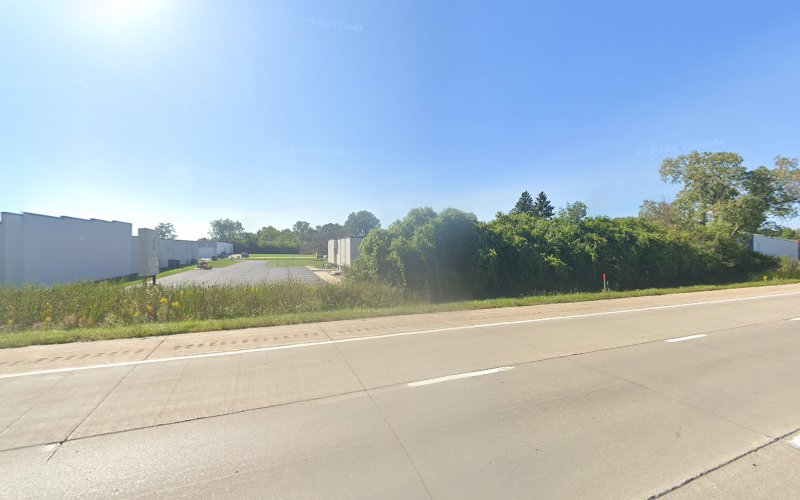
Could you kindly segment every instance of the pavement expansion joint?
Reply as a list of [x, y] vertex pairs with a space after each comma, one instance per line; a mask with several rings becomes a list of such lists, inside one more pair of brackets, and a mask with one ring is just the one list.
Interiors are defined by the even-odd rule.
[[108, 392], [86, 415], [73, 429], [69, 432], [64, 440], [59, 443], [62, 444], [70, 439], [70, 438], [85, 421], [108, 399], [111, 394], [115, 392], [120, 385], [131, 375], [136, 368], [134, 365]]
[[[148, 429], [163, 427], [211, 419], [281, 407], [292, 405], [332, 399], [367, 392], [366, 390], [359, 389], [330, 395], [326, 395], [297, 401], [289, 401], [281, 403], [265, 405], [252, 408], [231, 411], [215, 414], [204, 415], [172, 421], [124, 429], [115, 431], [105, 432], [72, 438], [71, 436], [57, 443], [62, 444], [69, 442], [79, 441], [98, 437], [122, 434], [132, 432]], [[41, 444], [23, 446], [17, 448], [29, 448], [35, 446], [41, 446]]]
[[63, 441], [58, 443], [52, 444], [49, 446], [53, 446], [53, 450], [51, 454], [50, 454], [45, 462], [46, 463], [48, 463], [54, 456], [63, 444]]
[[648, 500], [652, 500], [660, 498], [681, 488], [693, 482], [698, 479], [729, 465], [741, 459], [769, 446], [800, 432], [800, 427], [799, 427], [775, 438], [771, 438], [768, 442], [762, 444], [724, 462], [714, 467], [705, 470], [696, 475], [691, 477], [683, 482], [655, 495], [651, 496]]

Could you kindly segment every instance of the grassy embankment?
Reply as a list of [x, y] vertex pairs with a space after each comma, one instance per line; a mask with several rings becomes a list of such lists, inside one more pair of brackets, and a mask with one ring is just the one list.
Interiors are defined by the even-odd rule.
[[0, 348], [79, 341], [114, 339], [269, 326], [396, 315], [587, 301], [772, 285], [800, 283], [800, 279], [777, 279], [722, 285], [707, 285], [673, 288], [584, 293], [548, 294], [517, 298], [506, 298], [430, 304], [405, 296], [401, 291], [382, 285], [345, 283], [341, 285], [324, 284], [312, 286], [290, 283], [207, 288], [197, 287], [171, 289], [135, 287], [124, 289], [109, 283], [90, 283], [44, 287], [0, 288]]

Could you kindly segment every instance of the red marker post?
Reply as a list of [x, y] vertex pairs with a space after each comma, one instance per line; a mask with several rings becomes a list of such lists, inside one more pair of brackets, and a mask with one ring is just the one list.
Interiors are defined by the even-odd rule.
[[606, 273], [604, 273], [602, 274], [603, 286], [603, 291], [607, 291], [607, 286]]

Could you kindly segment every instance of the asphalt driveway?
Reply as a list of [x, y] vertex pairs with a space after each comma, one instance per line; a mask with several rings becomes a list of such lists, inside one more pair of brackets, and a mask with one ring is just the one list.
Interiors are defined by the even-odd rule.
[[244, 261], [230, 266], [208, 270], [191, 270], [158, 279], [158, 283], [167, 286], [201, 285], [205, 286], [222, 285], [249, 284], [289, 281], [311, 284], [322, 283], [321, 279], [305, 267], [271, 267], [268, 262], [262, 261]]

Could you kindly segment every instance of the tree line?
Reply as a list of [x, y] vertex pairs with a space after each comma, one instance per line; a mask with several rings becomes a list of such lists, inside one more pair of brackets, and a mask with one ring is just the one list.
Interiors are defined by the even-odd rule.
[[363, 210], [350, 213], [344, 224], [328, 223], [314, 227], [307, 221], [296, 221], [292, 228], [278, 229], [272, 226], [265, 226], [254, 232], [246, 232], [241, 222], [225, 218], [211, 221], [209, 227], [209, 240], [222, 241], [233, 243], [235, 253], [247, 252], [254, 253], [298, 253], [322, 255], [327, 254], [327, 243], [329, 239], [364, 236], [373, 229], [380, 227], [380, 220], [371, 212]]
[[582, 202], [567, 203], [557, 212], [543, 192], [534, 200], [526, 190], [508, 213], [499, 212], [492, 221], [481, 222], [471, 213], [449, 208], [438, 213], [430, 208], [416, 208], [385, 229], [372, 230], [362, 243], [361, 254], [352, 271], [354, 279], [379, 280], [422, 294], [431, 301], [525, 295], [530, 293], [597, 290], [605, 273], [614, 289], [628, 289], [742, 281], [776, 268], [778, 260], [749, 250], [745, 242], [751, 232], [797, 235], [797, 231], [777, 225], [777, 221], [797, 216], [800, 203], [800, 171], [797, 158], [777, 157], [773, 168], [746, 169], [740, 156], [734, 153], [693, 153], [663, 160], [660, 171], [663, 181], [682, 185], [674, 201], [644, 201], [638, 217], [588, 217], [588, 207]]

